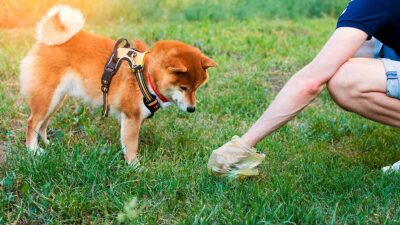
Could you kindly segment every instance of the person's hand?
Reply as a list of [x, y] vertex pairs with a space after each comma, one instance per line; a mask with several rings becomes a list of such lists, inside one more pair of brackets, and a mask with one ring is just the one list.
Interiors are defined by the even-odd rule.
[[225, 144], [221, 147], [213, 151], [208, 162], [208, 167], [214, 174], [219, 175], [224, 175], [233, 178], [240, 178], [248, 176], [253, 176], [258, 175], [258, 170], [256, 167], [265, 159], [265, 154], [259, 153], [255, 149], [248, 146], [244, 142], [240, 137], [234, 136], [231, 141]]

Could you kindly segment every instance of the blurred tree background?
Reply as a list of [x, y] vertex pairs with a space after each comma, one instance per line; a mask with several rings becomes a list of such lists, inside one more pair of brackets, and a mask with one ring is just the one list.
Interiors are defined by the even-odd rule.
[[2, 9], [0, 12], [0, 27], [32, 27], [44, 12], [53, 5], [58, 4], [67, 4], [81, 9], [89, 20], [95, 23], [108, 21], [113, 22], [117, 20], [124, 20], [137, 22], [148, 21], [166, 21], [170, 22], [207, 20], [211, 21], [232, 20], [246, 20], [255, 18], [276, 19], [316, 18], [323, 17], [337, 17], [343, 10], [349, 0], [242, 0], [133, 0], [118, 0], [114, 1], [100, 0], [88, 0], [84, 1], [76, 0], [38, 0], [34, 1], [24, 0], [3, 0], [0, 2]]

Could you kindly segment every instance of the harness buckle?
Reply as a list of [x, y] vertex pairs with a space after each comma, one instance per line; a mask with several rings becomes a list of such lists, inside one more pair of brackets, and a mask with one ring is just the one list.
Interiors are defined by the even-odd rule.
[[115, 67], [109, 67], [108, 64], [105, 68], [105, 71], [109, 72], [114, 73]]
[[153, 117], [154, 113], [161, 107], [160, 104], [156, 98], [157, 97], [152, 94], [151, 97], [152, 95], [153, 100], [152, 100], [148, 102], [144, 96], [143, 99], [143, 100], [147, 109], [149, 110], [151, 114], [146, 118], [150, 118]]
[[142, 66], [140, 65], [134, 65], [131, 70], [132, 70], [133, 73], [136, 73], [138, 70], [142, 69]]

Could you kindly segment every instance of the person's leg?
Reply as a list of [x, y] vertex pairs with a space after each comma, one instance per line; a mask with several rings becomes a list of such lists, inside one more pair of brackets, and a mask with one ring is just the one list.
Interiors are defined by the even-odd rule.
[[386, 95], [386, 72], [383, 63], [379, 59], [359, 58], [354, 58], [345, 63], [338, 71], [328, 83], [328, 89], [334, 101], [345, 110], [353, 112], [372, 120], [395, 127], [400, 127], [400, 100], [390, 97]]
[[[334, 101], [345, 110], [353, 112], [372, 120], [395, 127], [400, 127], [400, 100], [387, 96], [387, 75], [383, 64], [381, 60], [375, 59], [360, 58], [358, 59], [352, 59], [341, 67], [338, 71], [328, 83], [328, 89]], [[388, 166], [381, 169], [385, 172], [390, 171], [396, 171], [400, 170], [400, 161], [399, 161], [391, 166]], [[399, 90], [389, 90], [395, 92]]]

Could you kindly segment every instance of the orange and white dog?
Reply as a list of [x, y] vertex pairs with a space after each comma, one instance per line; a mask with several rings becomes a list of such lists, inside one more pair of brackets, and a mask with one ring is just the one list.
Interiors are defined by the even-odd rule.
[[[101, 78], [106, 61], [113, 50], [114, 40], [92, 34], [81, 30], [85, 20], [81, 12], [68, 6], [55, 6], [49, 10], [37, 25], [36, 34], [37, 42], [22, 61], [20, 77], [21, 92], [27, 97], [31, 112], [28, 122], [26, 137], [26, 143], [29, 149], [33, 151], [41, 150], [38, 145], [38, 133], [46, 145], [48, 142], [46, 130], [51, 116], [66, 96], [79, 97], [96, 105], [102, 105]], [[207, 68], [218, 66], [214, 61], [202, 54], [199, 49], [177, 41], [157, 41], [143, 59], [145, 76], [152, 80], [152, 85], [148, 85], [151, 92], [156, 95], [162, 107], [166, 105], [166, 101], [174, 103], [183, 111], [194, 112], [196, 103], [196, 90], [208, 80]], [[127, 63], [123, 63], [113, 78], [108, 95], [111, 111], [117, 112], [121, 119], [121, 141], [127, 163], [137, 158], [139, 130], [143, 121], [150, 115], [150, 111], [144, 106], [142, 94], [135, 79]], [[134, 41], [134, 47], [140, 51], [147, 51], [146, 45], [140, 41]]]

